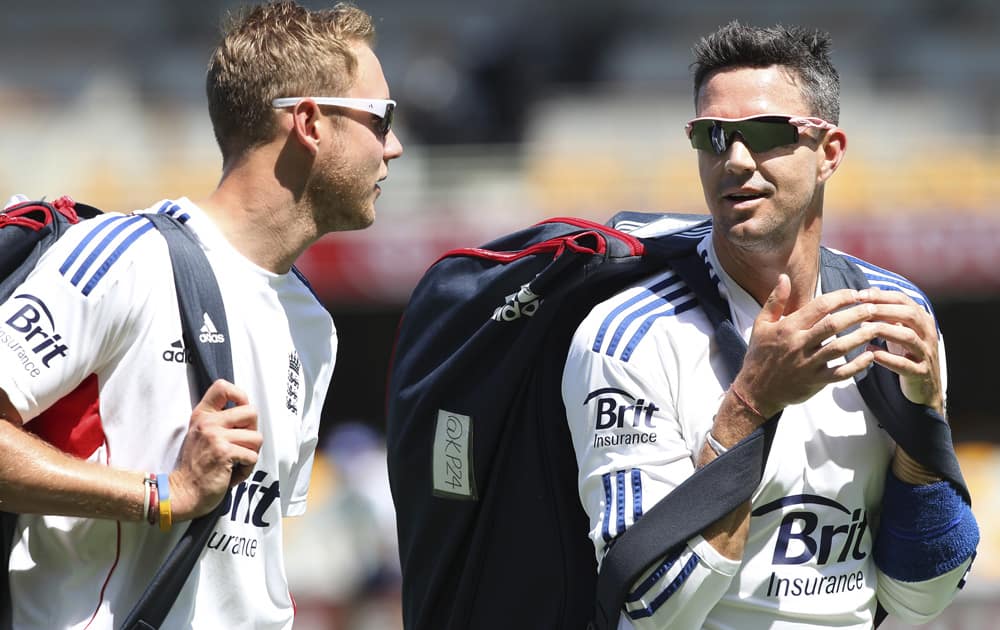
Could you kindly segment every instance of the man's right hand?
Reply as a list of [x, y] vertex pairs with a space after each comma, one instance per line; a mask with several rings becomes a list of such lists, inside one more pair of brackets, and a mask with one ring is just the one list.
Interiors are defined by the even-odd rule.
[[872, 327], [864, 326], [840, 337], [833, 337], [856, 325], [872, 319], [876, 309], [870, 304], [863, 302], [858, 290], [842, 289], [815, 298], [793, 313], [784, 316], [791, 290], [789, 277], [783, 273], [755, 321], [743, 367], [733, 385], [766, 417], [771, 417], [789, 405], [804, 402], [828, 384], [850, 378], [872, 365], [875, 355], [867, 349], [850, 361], [844, 361], [848, 352], [873, 340], [876, 334]]
[[229, 488], [248, 478], [256, 464], [263, 437], [257, 430], [257, 411], [249, 402], [245, 392], [231, 383], [220, 379], [214, 382], [193, 410], [187, 435], [184, 440], [176, 469], [170, 473], [171, 509], [175, 520], [189, 520], [208, 513], [217, 506]]
[[[832, 337], [855, 325], [872, 319], [875, 307], [863, 301], [857, 290], [844, 289], [817, 297], [793, 313], [784, 315], [792, 291], [789, 276], [782, 274], [755, 321], [743, 366], [721, 404], [711, 429], [714, 439], [729, 449], [788, 405], [805, 401], [828, 384], [852, 377], [874, 362], [873, 351], [866, 350], [852, 360], [830, 367], [830, 361], [844, 358], [849, 351], [870, 342], [875, 335], [871, 327], [861, 327], [841, 337]], [[750, 503], [746, 503], [701, 532], [705, 539], [724, 556], [731, 559], [742, 559], [749, 527]], [[699, 454], [698, 466], [704, 466], [718, 456], [706, 441]]]

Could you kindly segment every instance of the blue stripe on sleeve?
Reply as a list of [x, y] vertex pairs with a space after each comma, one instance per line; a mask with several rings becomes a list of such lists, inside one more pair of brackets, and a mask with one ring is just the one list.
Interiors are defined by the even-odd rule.
[[[685, 285], [679, 288], [640, 308], [633, 311], [623, 318], [614, 334], [606, 352], [607, 356], [614, 356], [618, 346], [627, 329], [632, 323], [656, 310], [670, 305], [673, 300], [691, 293], [691, 289]], [[663, 315], [673, 314], [673, 310], [669, 310]]]
[[626, 612], [630, 618], [635, 619], [650, 617], [680, 588], [693, 571], [699, 561], [698, 555], [692, 553], [692, 556], [671, 583], [645, 608]]
[[153, 223], [147, 222], [145, 225], [136, 230], [123, 241], [104, 261], [97, 269], [82, 289], [83, 295], [89, 295], [107, 272], [126, 250], [141, 236], [154, 228]]
[[626, 511], [625, 484], [625, 471], [617, 471], [616, 476], [617, 502], [616, 503], [616, 526], [617, 528], [616, 535], [620, 535], [626, 530], [625, 515]]
[[68, 271], [86, 248], [88, 244], [102, 232], [108, 228], [122, 221], [126, 217], [111, 217], [106, 220], [101, 222], [92, 229], [77, 245], [61, 266], [59, 272], [65, 276]]
[[648, 288], [644, 288], [638, 295], [634, 296], [617, 307], [605, 318], [600, 327], [592, 349], [595, 352], [599, 352], [608, 329], [617, 317], [640, 302], [655, 296], [660, 291], [680, 281], [679, 276], [672, 276], [663, 280]]
[[609, 543], [613, 538], [610, 533], [610, 523], [613, 498], [612, 489], [610, 479], [610, 473], [605, 473], [602, 478], [605, 496], [605, 505], [602, 529], [602, 537], [605, 543]]
[[181, 208], [179, 205], [170, 201], [166, 201], [156, 213], [172, 216], [177, 219], [182, 223], [186, 223], [190, 219], [190, 215], [185, 212], [180, 212]]
[[675, 316], [679, 315], [698, 306], [699, 302], [694, 297], [692, 299], [668, 311], [651, 314], [640, 326], [629, 341], [622, 353], [621, 359], [627, 363], [635, 349], [648, 332], [655, 320], [662, 317]]
[[633, 523], [638, 521], [641, 517], [643, 513], [642, 500], [642, 486], [641, 473], [639, 469], [634, 469], [631, 471], [632, 481], [633, 509]]
[[97, 246], [84, 261], [71, 279], [71, 283], [75, 286], [78, 286], [81, 280], [95, 262], [105, 251], [110, 245], [113, 240], [117, 237], [125, 230], [139, 221], [146, 221], [142, 217], [136, 216], [130, 216], [116, 220], [113, 228], [100, 242]]
[[870, 285], [885, 290], [899, 291], [907, 295], [933, 315], [933, 312], [929, 298], [914, 284], [902, 276], [855, 257], [839, 252], [838, 253], [857, 265], [863, 272]]
[[626, 600], [627, 603], [633, 603], [639, 601], [653, 586], [658, 581], [665, 575], [676, 562], [686, 547], [686, 545], [680, 545], [675, 550], [668, 553], [659, 567], [655, 570], [629, 594]]

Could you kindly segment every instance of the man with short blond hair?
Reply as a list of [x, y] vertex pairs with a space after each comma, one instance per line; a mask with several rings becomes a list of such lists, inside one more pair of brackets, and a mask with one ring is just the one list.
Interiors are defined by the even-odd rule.
[[[207, 513], [224, 500], [228, 512], [214, 524], [207, 546], [166, 619], [163, 628], [290, 628], [294, 614], [282, 554], [282, 518], [303, 513], [322, 407], [334, 367], [337, 339], [332, 320], [292, 264], [301, 253], [325, 233], [370, 226], [389, 161], [402, 155], [402, 146], [390, 127], [395, 104], [372, 46], [374, 31], [369, 15], [348, 4], [314, 12], [288, 1], [249, 8], [230, 25], [208, 68], [207, 87], [211, 119], [223, 157], [223, 173], [217, 188], [201, 200], [167, 199], [130, 215], [106, 214], [72, 227], [47, 253], [13, 297], [0, 305], [0, 332], [18, 342], [26, 334], [10, 325], [26, 296], [44, 307], [67, 350], [33, 376], [19, 367], [14, 344], [0, 346], [0, 508], [19, 513], [9, 568], [14, 628], [118, 628], [183, 530], [175, 524]], [[208, 256], [228, 314], [235, 383], [217, 382], [200, 401], [191, 395], [176, 298], [165, 242], [142, 214], [167, 212], [185, 222]], [[165, 521], [150, 489], [150, 477], [171, 499]], [[221, 334], [207, 315], [201, 331], [209, 342]], [[65, 450], [57, 450], [35, 434], [59, 439]], [[82, 405], [60, 404], [71, 397]]]

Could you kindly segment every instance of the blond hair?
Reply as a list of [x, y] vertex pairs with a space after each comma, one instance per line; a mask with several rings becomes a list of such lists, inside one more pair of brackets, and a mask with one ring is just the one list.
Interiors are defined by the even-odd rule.
[[339, 96], [346, 93], [356, 77], [357, 60], [350, 47], [360, 42], [372, 46], [376, 33], [371, 17], [364, 11], [350, 4], [339, 3], [331, 9], [311, 11], [289, 0], [254, 7], [232, 18], [210, 60], [206, 80], [210, 120], [225, 163], [272, 139], [276, 130], [271, 100], [286, 96]]

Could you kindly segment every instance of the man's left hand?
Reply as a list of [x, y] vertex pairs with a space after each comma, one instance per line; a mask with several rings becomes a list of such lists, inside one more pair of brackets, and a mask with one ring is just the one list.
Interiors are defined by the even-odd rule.
[[906, 294], [898, 291], [888, 291], [873, 288], [859, 292], [860, 301], [872, 303], [876, 309], [871, 321], [863, 322], [861, 326], [877, 326], [877, 336], [887, 341], [887, 349], [871, 345], [868, 349], [874, 352], [874, 358], [876, 362], [899, 375], [901, 388], [906, 398], [915, 403], [929, 406], [944, 414], [944, 399], [939, 354], [939, 343], [936, 323], [931, 315]]

